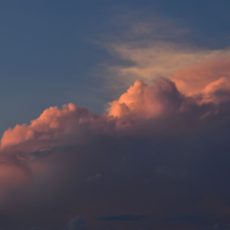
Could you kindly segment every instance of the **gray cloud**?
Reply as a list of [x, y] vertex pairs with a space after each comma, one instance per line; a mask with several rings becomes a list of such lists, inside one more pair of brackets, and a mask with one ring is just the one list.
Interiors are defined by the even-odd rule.
[[[228, 193], [230, 189], [227, 179], [229, 175], [229, 154], [230, 146], [228, 138], [228, 128], [230, 124], [228, 90], [221, 84], [217, 84], [195, 95], [186, 95], [177, 88], [175, 83], [167, 79], [159, 79], [150, 84], [139, 81], [135, 83], [116, 100], [111, 103], [106, 113], [102, 115], [96, 115], [86, 109], [70, 104], [61, 108], [53, 107], [46, 110], [36, 119], [29, 124], [18, 125], [13, 129], [6, 130], [1, 141], [0, 194], [0, 214], [7, 217], [13, 225], [6, 228], [12, 230], [17, 225], [25, 229], [35, 226], [44, 230], [61, 229], [73, 226], [80, 229], [80, 223], [79, 218], [69, 221], [74, 216], [82, 216], [90, 229], [107, 229], [112, 224], [98, 221], [97, 216], [117, 216], [126, 217], [130, 214], [148, 216], [148, 219], [135, 226], [131, 223], [125, 224], [126, 229], [138, 229], [143, 225], [148, 228], [165, 229], [167, 224], [160, 222], [164, 217], [174, 213], [191, 212], [197, 211], [206, 216], [217, 217], [220, 224], [229, 222]], [[215, 100], [224, 96], [224, 100]], [[114, 109], [120, 111], [114, 115]]]

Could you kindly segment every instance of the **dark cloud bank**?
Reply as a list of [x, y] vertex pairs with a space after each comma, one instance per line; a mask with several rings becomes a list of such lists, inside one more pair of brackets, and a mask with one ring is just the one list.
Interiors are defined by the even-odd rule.
[[230, 188], [229, 181], [230, 171], [229, 167], [230, 155], [229, 129], [230, 125], [230, 92], [227, 84], [220, 84], [221, 78], [209, 83], [203, 91], [190, 95], [180, 92], [173, 81], [166, 79], [158, 79], [148, 85], [141, 81], [136, 81], [121, 97], [109, 104], [107, 112], [102, 115], [97, 115], [84, 108], [79, 108], [73, 104], [66, 104], [62, 108], [52, 107], [47, 109], [36, 119], [27, 125], [18, 125], [13, 129], [6, 130], [1, 139], [0, 162], [0, 229], [4, 230], [37, 229], [47, 230], [112, 229], [203, 229], [228, 229], [230, 222]]

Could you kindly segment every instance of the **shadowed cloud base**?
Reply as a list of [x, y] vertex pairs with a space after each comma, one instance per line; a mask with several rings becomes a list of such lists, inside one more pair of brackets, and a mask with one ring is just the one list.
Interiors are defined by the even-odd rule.
[[[56, 107], [51, 107], [43, 111], [39, 117], [27, 124], [18, 125], [4, 132], [1, 139], [0, 152], [0, 219], [1, 229], [22, 229], [114, 229], [150, 229], [223, 229], [230, 224], [230, 200], [228, 195], [230, 191], [228, 180], [229, 175], [230, 146], [228, 137], [230, 121], [230, 98], [229, 77], [218, 74], [214, 77], [208, 77], [194, 90], [183, 90], [175, 74], [168, 78], [154, 78], [150, 84], [140, 80], [135, 81], [120, 97], [109, 103], [106, 113], [97, 115], [85, 108], [81, 108], [72, 103], [67, 104], [60, 108]], [[187, 80], [185, 70], [181, 70], [186, 76], [180, 79], [185, 86], [191, 79]], [[201, 71], [199, 64], [196, 68]]]

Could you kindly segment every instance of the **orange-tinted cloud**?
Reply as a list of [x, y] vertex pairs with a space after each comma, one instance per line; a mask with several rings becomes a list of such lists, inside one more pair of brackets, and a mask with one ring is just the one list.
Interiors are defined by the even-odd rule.
[[[119, 127], [133, 128], [140, 121], [147, 121], [162, 118], [169, 124], [172, 117], [181, 117], [192, 116], [199, 120], [200, 119], [217, 113], [222, 104], [230, 102], [230, 91], [229, 82], [227, 77], [223, 77], [212, 81], [195, 93], [191, 94], [189, 90], [187, 95], [184, 91], [180, 91], [175, 82], [166, 78], [162, 78], [154, 79], [152, 83], [146, 83], [140, 79], [136, 81], [123, 93], [115, 100], [110, 103], [105, 114], [101, 115], [96, 115], [84, 108], [79, 108], [74, 104], [70, 103], [60, 108], [56, 107], [51, 107], [43, 111], [39, 117], [28, 124], [16, 125], [13, 129], [9, 129], [4, 132], [1, 141], [1, 150], [3, 151], [15, 146], [18, 152], [22, 150], [28, 152], [52, 148], [52, 147], [80, 143], [96, 135], [108, 135], [116, 133], [119, 135]], [[128, 126], [122, 126], [131, 122]]]
[[109, 48], [109, 50], [122, 60], [127, 62], [126, 64], [109, 66], [109, 69], [112, 76], [111, 81], [118, 79], [125, 84], [137, 79], [148, 81], [161, 77], [167, 78], [173, 80], [176, 84], [179, 90], [186, 94], [193, 94], [198, 93], [206, 87], [210, 83], [219, 79], [220, 78], [225, 77], [228, 82], [230, 81], [230, 51], [228, 48], [224, 49], [213, 49], [213, 50], [183, 47], [176, 44], [164, 42], [159, 42], [154, 42], [147, 43], [135, 42], [129, 42], [122, 44], [112, 44]]
[[83, 137], [93, 129], [97, 130], [96, 126], [100, 126], [100, 118], [95, 115], [87, 110], [83, 108], [78, 108], [74, 103], [70, 103], [65, 105], [61, 108], [56, 107], [52, 107], [45, 109], [37, 119], [33, 120], [28, 124], [16, 125], [13, 129], [9, 129], [5, 131], [2, 137], [1, 142], [1, 149], [6, 149], [7, 147], [25, 144], [23, 147], [25, 151], [28, 145], [32, 151], [38, 150], [44, 148], [49, 148], [54, 146], [66, 144], [71, 142], [74, 137], [74, 142], [82, 140]]
[[[158, 68], [160, 72], [165, 71], [166, 77], [157, 77], [153, 69], [150, 50], [140, 69], [136, 68], [139, 77], [127, 90], [109, 104], [105, 114], [97, 115], [85, 108], [80, 108], [71, 103], [60, 108], [56, 107], [51, 107], [43, 111], [39, 117], [26, 124], [18, 125], [5, 131], [1, 139], [0, 154], [0, 213], [11, 215], [25, 222], [29, 220], [33, 222], [56, 224], [56, 221], [64, 222], [72, 215], [82, 214], [88, 217], [103, 215], [105, 211], [120, 214], [121, 210], [127, 213], [139, 212], [148, 215], [153, 215], [157, 221], [169, 213], [199, 210], [199, 196], [214, 190], [218, 197], [229, 198], [223, 194], [229, 189], [227, 178], [229, 178], [229, 152], [230, 148], [228, 135], [230, 122], [230, 93], [228, 69], [228, 60], [221, 58], [228, 55], [228, 51], [200, 54], [172, 54], [159, 54], [158, 62], [168, 64]], [[150, 229], [154, 229], [154, 223], [149, 222]], [[147, 66], [151, 69], [142, 72]], [[53, 219], [47, 221], [47, 216]], [[217, 215], [213, 210], [212, 216]], [[142, 59], [143, 53], [138, 58]], [[133, 74], [132, 70], [129, 75]]]
[[182, 100], [182, 97], [176, 88], [173, 82], [166, 79], [157, 79], [152, 85], [148, 85], [141, 81], [135, 81], [133, 85], [124, 93], [116, 100], [111, 103], [108, 112], [109, 115], [114, 117], [119, 118], [130, 115], [138, 116], [144, 118], [154, 118], [169, 112], [172, 110], [177, 110]]
[[216, 50], [210, 52], [210, 53], [207, 57], [203, 57], [199, 62], [190, 66], [185, 66], [182, 68], [178, 69], [173, 73], [171, 74], [170, 78], [175, 81], [179, 89], [187, 93], [193, 94], [198, 93], [205, 88], [210, 84], [219, 80], [225, 78], [225, 84], [230, 85], [230, 50]]

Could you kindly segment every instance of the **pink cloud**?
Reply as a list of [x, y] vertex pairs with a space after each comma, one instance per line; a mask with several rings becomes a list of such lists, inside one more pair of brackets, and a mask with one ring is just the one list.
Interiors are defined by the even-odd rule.
[[5, 131], [1, 139], [1, 151], [6, 150], [14, 146], [18, 150], [29, 151], [36, 151], [69, 144], [81, 143], [98, 135], [109, 135], [117, 133], [119, 136], [120, 128], [125, 129], [128, 131], [138, 125], [138, 121], [145, 121], [163, 119], [169, 124], [171, 119], [177, 117], [195, 116], [197, 120], [208, 115], [216, 114], [220, 105], [230, 101], [230, 90], [228, 78], [222, 77], [207, 84], [205, 88], [194, 94], [186, 94], [178, 89], [175, 83], [171, 80], [163, 78], [155, 79], [150, 85], [140, 80], [136, 81], [123, 93], [117, 99], [112, 101], [109, 105], [106, 113], [101, 115], [96, 115], [84, 108], [78, 108], [75, 104], [70, 103], [60, 108], [56, 107], [51, 107], [43, 111], [39, 117], [28, 124], [17, 125], [13, 128]]
[[176, 82], [179, 89], [184, 92], [192, 94], [198, 93], [210, 84], [217, 81], [222, 78], [225, 78], [225, 82], [230, 86], [230, 53], [227, 49], [226, 51], [213, 51], [208, 55], [202, 59], [197, 63], [182, 67], [176, 70], [171, 74], [170, 79]]
[[[185, 182], [192, 186], [195, 181], [199, 181], [199, 188], [210, 190], [207, 176], [215, 170], [217, 176], [212, 184], [219, 183], [219, 178], [224, 177], [229, 166], [223, 163], [214, 167], [220, 155], [225, 158], [225, 149], [230, 148], [227, 137], [230, 121], [229, 117], [230, 93], [229, 80], [228, 76], [218, 77], [209, 77], [194, 91], [188, 89], [191, 80], [185, 77], [169, 78], [155, 78], [151, 81], [138, 80], [131, 84], [125, 92], [108, 104], [105, 114], [97, 115], [85, 108], [81, 108], [71, 102], [59, 108], [55, 106], [44, 110], [39, 117], [26, 124], [19, 124], [3, 133], [1, 140], [0, 153], [0, 212], [6, 213], [14, 217], [37, 220], [44, 219], [50, 215], [56, 220], [59, 215], [64, 219], [73, 210], [87, 210], [87, 215], [95, 216], [107, 209], [117, 212], [122, 208], [129, 210], [140, 210], [147, 214], [160, 211], [151, 204], [153, 198], [166, 204], [164, 210], [168, 209], [168, 202], [164, 201], [173, 187], [175, 200], [182, 206], [188, 201], [187, 197], [182, 201], [180, 196], [183, 187]], [[178, 85], [178, 79], [184, 82], [188, 85], [184, 88]], [[31, 214], [31, 210], [42, 210], [39, 215]], [[50, 210], [59, 206], [57, 213], [49, 214]], [[204, 163], [208, 165], [205, 169], [209, 172], [202, 172]], [[172, 203], [169, 209], [175, 211], [175, 207]], [[168, 201], [172, 201], [172, 197], [168, 197]], [[191, 68], [188, 72], [191, 77]], [[119, 193], [119, 202], [116, 201]], [[141, 199], [146, 195], [146, 200]]]
[[118, 118], [124, 117], [132, 114], [132, 115], [144, 118], [152, 118], [160, 116], [160, 115], [168, 113], [173, 110], [177, 110], [179, 105], [182, 100], [182, 96], [177, 89], [173, 82], [166, 79], [157, 79], [152, 85], [148, 85], [142, 81], [135, 81], [133, 85], [131, 85], [127, 91], [121, 95], [118, 99], [113, 101], [110, 105], [108, 112], [109, 115]]
[[[74, 143], [83, 141], [84, 136], [90, 135], [91, 132], [95, 132], [102, 123], [100, 122], [101, 118], [95, 115], [84, 108], [78, 108], [74, 103], [70, 103], [65, 105], [60, 108], [56, 107], [52, 107], [45, 109], [37, 119], [33, 120], [28, 124], [16, 125], [14, 128], [6, 130], [3, 134], [1, 141], [1, 150], [6, 149], [12, 146], [23, 145], [24, 152], [28, 147], [30, 151], [34, 151], [45, 148], [49, 148], [54, 146], [68, 144], [74, 141]], [[103, 127], [100, 128], [103, 130]]]

